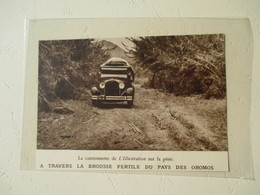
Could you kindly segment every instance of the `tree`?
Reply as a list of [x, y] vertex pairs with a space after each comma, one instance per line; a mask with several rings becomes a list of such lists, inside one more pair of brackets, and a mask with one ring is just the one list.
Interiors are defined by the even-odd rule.
[[48, 103], [56, 98], [60, 98], [64, 99], [69, 98], [75, 98], [79, 97], [81, 93], [86, 93], [85, 88], [89, 88], [97, 78], [99, 67], [101, 63], [109, 58], [109, 54], [104, 50], [102, 48], [102, 44], [93, 40], [95, 39], [86, 39], [82, 40], [69, 40], [47, 41], [39, 41], [39, 46], [39, 109], [47, 111]]
[[219, 98], [225, 96], [225, 66], [224, 43], [224, 34], [215, 34], [213, 35], [195, 35], [173, 36], [146, 37], [130, 38], [128, 39], [136, 45], [131, 49], [128, 48], [128, 53], [135, 57], [137, 64], [151, 73], [150, 80], [150, 87], [155, 88], [163, 88], [165, 91], [174, 93], [178, 95], [204, 94], [206, 98], [215, 97]]

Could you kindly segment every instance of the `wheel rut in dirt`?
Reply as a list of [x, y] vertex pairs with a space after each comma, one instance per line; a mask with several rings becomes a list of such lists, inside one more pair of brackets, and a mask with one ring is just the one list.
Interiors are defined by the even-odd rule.
[[[143, 88], [139, 85], [135, 85], [136, 89], [136, 95], [133, 108], [130, 109], [123, 106], [111, 107], [92, 107], [90, 101], [74, 100], [65, 101], [68, 107], [76, 112], [70, 115], [63, 115], [55, 113], [40, 113], [38, 124], [38, 149], [65, 149], [88, 150], [168, 150], [179, 151], [186, 150], [195, 151], [208, 150], [212, 151], [219, 150], [227, 150], [226, 117], [226, 105], [224, 100], [212, 101], [207, 101], [192, 97], [185, 98], [166, 94], [154, 89], [147, 89]], [[223, 123], [218, 125], [219, 121]]]

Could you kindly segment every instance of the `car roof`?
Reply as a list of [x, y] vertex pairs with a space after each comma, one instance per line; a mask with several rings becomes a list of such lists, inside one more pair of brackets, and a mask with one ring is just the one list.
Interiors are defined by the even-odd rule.
[[124, 62], [123, 63], [125, 64], [122, 66], [126, 66], [131, 67], [131, 66], [125, 59], [116, 57], [114, 57], [109, 59], [99, 67], [103, 67], [108, 65], [109, 67], [109, 64], [116, 63]]

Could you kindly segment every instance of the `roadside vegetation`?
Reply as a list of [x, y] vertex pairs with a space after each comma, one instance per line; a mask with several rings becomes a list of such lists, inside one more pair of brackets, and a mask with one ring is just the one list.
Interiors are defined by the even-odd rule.
[[39, 111], [51, 111], [51, 102], [61, 99], [84, 99], [87, 93], [86, 89], [89, 89], [92, 84], [95, 83], [98, 77], [99, 65], [109, 58], [109, 53], [105, 50], [102, 49], [102, 44], [93, 40], [95, 39], [86, 39], [82, 40], [69, 40], [47, 41], [39, 41], [39, 102], [38, 107]]
[[158, 36], [131, 38], [128, 39], [133, 42], [135, 46], [134, 48], [127, 48], [130, 56], [133, 56], [136, 62], [137, 76], [148, 78], [148, 80], [144, 85], [145, 87], [152, 88], [161, 89], [165, 92], [168, 92], [177, 95], [187, 96], [195, 94], [201, 94], [205, 98], [224, 98], [226, 94], [225, 57], [225, 38], [223, 34], [215, 34], [211, 35], [196, 35], [174, 36]]

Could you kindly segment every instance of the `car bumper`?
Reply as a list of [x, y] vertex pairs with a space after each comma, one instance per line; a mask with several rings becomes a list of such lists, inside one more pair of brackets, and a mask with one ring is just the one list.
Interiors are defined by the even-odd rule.
[[133, 101], [133, 96], [113, 96], [97, 95], [92, 95], [92, 100], [105, 101]]

